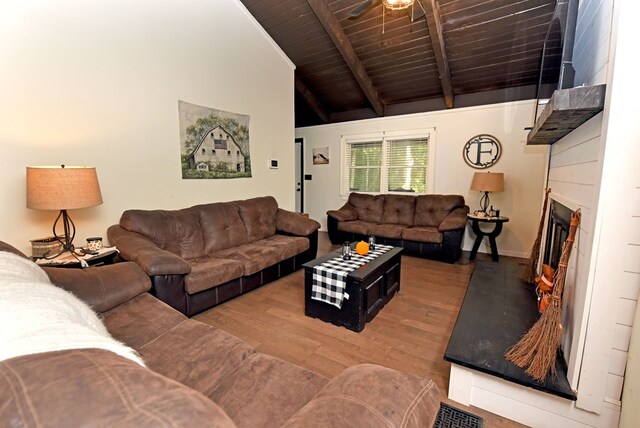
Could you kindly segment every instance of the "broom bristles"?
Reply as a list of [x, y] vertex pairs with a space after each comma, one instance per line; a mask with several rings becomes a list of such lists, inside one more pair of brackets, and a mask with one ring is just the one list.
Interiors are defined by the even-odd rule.
[[561, 323], [561, 298], [566, 279], [567, 267], [581, 214], [578, 209], [572, 217], [569, 235], [563, 246], [558, 268], [555, 273], [551, 303], [531, 329], [513, 346], [506, 351], [505, 357], [521, 368], [527, 366], [526, 373], [538, 382], [543, 382], [549, 372], [556, 374], [556, 367], [557, 353], [560, 346], [563, 330]]

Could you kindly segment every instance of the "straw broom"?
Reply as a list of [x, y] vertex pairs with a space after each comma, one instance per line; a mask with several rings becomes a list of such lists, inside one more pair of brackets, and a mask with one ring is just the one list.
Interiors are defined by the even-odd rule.
[[522, 274], [522, 279], [528, 283], [533, 283], [536, 276], [536, 272], [539, 256], [543, 231], [548, 203], [549, 194], [551, 189], [547, 188], [545, 191], [545, 195], [542, 214], [539, 225], [538, 233], [531, 250], [530, 255], [524, 268]]
[[558, 266], [554, 276], [554, 286], [550, 304], [536, 323], [520, 340], [517, 344], [506, 351], [505, 357], [521, 368], [527, 367], [525, 372], [538, 382], [543, 382], [550, 371], [556, 373], [555, 364], [563, 330], [561, 323], [561, 299], [566, 277], [567, 267], [575, 237], [581, 216], [580, 209], [572, 214], [568, 237], [563, 246], [562, 252]]

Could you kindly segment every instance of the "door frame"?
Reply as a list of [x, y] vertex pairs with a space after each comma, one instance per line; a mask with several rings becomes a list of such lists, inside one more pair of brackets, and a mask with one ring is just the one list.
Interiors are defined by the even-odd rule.
[[298, 159], [295, 161], [300, 163], [300, 176], [296, 178], [300, 181], [300, 212], [304, 212], [304, 179], [305, 175], [304, 170], [304, 138], [294, 138], [294, 146], [299, 143], [300, 145], [300, 154]]

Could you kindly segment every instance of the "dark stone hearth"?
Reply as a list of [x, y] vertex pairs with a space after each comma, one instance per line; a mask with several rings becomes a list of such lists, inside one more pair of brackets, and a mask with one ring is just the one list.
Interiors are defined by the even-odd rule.
[[566, 363], [560, 354], [556, 364], [557, 376], [549, 375], [544, 383], [537, 383], [521, 369], [504, 358], [505, 351], [517, 342], [539, 318], [536, 306], [536, 299], [533, 285], [527, 284], [519, 278], [524, 265], [518, 259], [502, 258], [499, 263], [478, 260], [443, 359], [447, 361], [492, 375], [525, 386], [572, 400], [577, 398], [567, 379]]

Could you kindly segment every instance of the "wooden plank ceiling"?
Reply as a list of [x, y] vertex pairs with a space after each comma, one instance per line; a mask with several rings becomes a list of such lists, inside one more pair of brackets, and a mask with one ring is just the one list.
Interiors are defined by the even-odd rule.
[[411, 9], [403, 11], [387, 11], [380, 2], [355, 19], [349, 19], [349, 12], [364, 0], [240, 0], [296, 66], [296, 127], [397, 114], [456, 107], [456, 96], [476, 93], [475, 104], [483, 104], [482, 94], [499, 89], [525, 87], [538, 84], [541, 53], [545, 37], [554, 12], [556, 0], [417, 0], [413, 7], [413, 14], [424, 11], [424, 16], [411, 20]]

